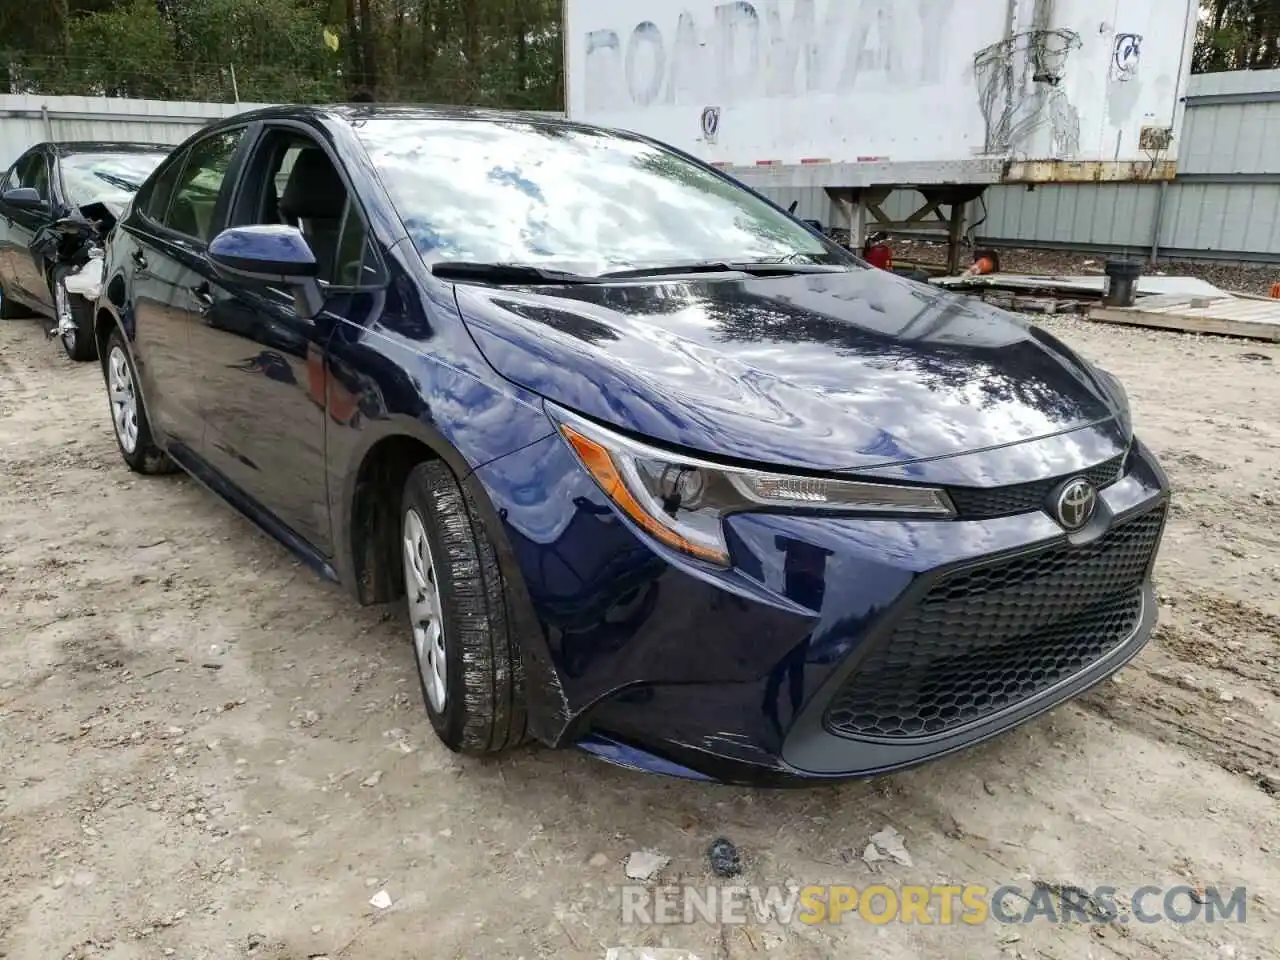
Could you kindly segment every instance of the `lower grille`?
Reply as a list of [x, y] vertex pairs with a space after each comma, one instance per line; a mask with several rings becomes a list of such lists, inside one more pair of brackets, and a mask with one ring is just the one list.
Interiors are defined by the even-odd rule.
[[1072, 477], [1082, 476], [1090, 480], [1098, 490], [1102, 490], [1114, 483], [1123, 475], [1125, 459], [1122, 455], [1091, 468], [1056, 478], [994, 488], [950, 487], [948, 491], [960, 519], [987, 519], [1030, 512], [1044, 508], [1050, 496], [1057, 486]]
[[1120, 646], [1137, 628], [1142, 613], [1142, 588], [1164, 524], [1163, 507], [1122, 524], [1087, 546], [1063, 545], [943, 577], [870, 653], [833, 698], [824, 721], [831, 733], [854, 738], [903, 739], [939, 734], [985, 718], [1035, 696], [1082, 671]]

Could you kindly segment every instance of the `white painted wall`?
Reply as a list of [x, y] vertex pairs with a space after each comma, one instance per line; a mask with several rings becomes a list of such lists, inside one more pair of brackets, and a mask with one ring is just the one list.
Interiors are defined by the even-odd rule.
[[[566, 0], [567, 109], [570, 117], [644, 132], [715, 162], [746, 166], [764, 160], [795, 164], [807, 158], [849, 163], [873, 157], [899, 162], [963, 161], [988, 153], [1018, 158], [1102, 161], [1150, 159], [1136, 148], [1142, 125], [1179, 125], [1178, 101], [1189, 67], [1189, 25], [1196, 0], [1052, 0], [1052, 28], [1070, 31], [1048, 62], [1061, 70], [1057, 87], [1032, 82], [1036, 67], [1024, 49], [1014, 57], [1013, 109], [1005, 126], [1018, 132], [1013, 138], [991, 138], [1005, 112], [1004, 84], [991, 111], [981, 109], [975, 54], [1006, 39], [1011, 0], [634, 0]], [[1015, 0], [1015, 32], [1031, 29], [1036, 0]], [[719, 128], [714, 143], [704, 138], [702, 119], [706, 107], [720, 107]]]
[[33, 95], [0, 95], [0, 172], [31, 145], [44, 141], [90, 140], [131, 141], [176, 145], [204, 125], [214, 120], [264, 105], [245, 103], [238, 104], [139, 100], [98, 97], [60, 97]]

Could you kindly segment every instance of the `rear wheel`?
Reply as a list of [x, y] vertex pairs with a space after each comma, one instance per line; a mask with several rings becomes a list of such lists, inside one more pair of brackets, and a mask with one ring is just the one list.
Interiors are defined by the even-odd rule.
[[114, 431], [121, 454], [129, 468], [141, 474], [157, 474], [173, 472], [176, 468], [172, 461], [154, 441], [133, 364], [120, 331], [117, 327], [109, 335], [106, 348], [106, 357], [103, 365]]
[[444, 463], [431, 461], [418, 465], [408, 476], [402, 499], [401, 532], [406, 599], [416, 662], [428, 716], [439, 738], [452, 751], [470, 754], [494, 753], [516, 745], [527, 737], [521, 656], [508, 620], [506, 590], [493, 547], [472, 502]]
[[57, 327], [63, 331], [59, 336], [67, 356], [73, 361], [84, 362], [95, 359], [97, 352], [93, 334], [93, 305], [82, 297], [72, 295], [66, 288], [66, 278], [70, 271], [61, 268], [54, 271], [50, 281], [54, 304]]

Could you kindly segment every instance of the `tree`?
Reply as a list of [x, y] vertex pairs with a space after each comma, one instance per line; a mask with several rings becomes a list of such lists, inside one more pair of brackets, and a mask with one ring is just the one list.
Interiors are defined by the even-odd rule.
[[1207, 72], [1252, 69], [1270, 69], [1280, 67], [1280, 0], [1203, 0], [1197, 34], [1193, 63], [1193, 72]]
[[379, 100], [455, 103], [551, 110], [561, 106], [561, 0], [22, 0], [0, 4], [0, 90], [227, 100], [236, 92], [241, 100], [275, 102], [340, 100], [364, 91]]

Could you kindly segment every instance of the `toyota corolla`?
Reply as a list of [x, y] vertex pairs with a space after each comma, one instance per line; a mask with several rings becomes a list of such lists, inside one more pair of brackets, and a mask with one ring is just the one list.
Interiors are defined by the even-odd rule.
[[1122, 385], [1048, 333], [990, 307], [875, 269], [713, 168], [643, 137], [540, 117], [427, 108], [273, 108], [221, 121], [189, 139], [145, 183], [111, 239], [95, 328], [116, 436], [125, 463], [143, 474], [182, 468], [365, 604], [400, 602], [431, 725], [450, 750], [483, 755], [528, 740], [579, 746], [616, 763], [685, 776], [744, 782], [789, 782], [879, 774], [978, 743], [1087, 690], [1140, 652], [1156, 619], [1150, 578], [1169, 503], [1166, 477], [1134, 432]]

